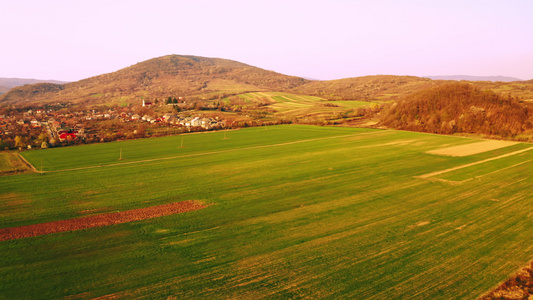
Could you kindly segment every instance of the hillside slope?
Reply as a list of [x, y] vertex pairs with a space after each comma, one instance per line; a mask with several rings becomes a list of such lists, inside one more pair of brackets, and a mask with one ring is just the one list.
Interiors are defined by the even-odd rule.
[[529, 131], [533, 129], [533, 118], [531, 109], [525, 103], [521, 103], [510, 95], [506, 97], [489, 90], [482, 90], [471, 83], [446, 83], [446, 84], [418, 92], [404, 97], [384, 111], [381, 120], [381, 124], [394, 128], [415, 131], [450, 134], [455, 132], [483, 134], [502, 137], [511, 137]]
[[14, 78], [6, 78], [0, 77], [0, 95], [6, 93], [12, 88], [25, 85], [28, 84], [47, 83], [62, 84], [67, 83], [67, 82], [55, 80], [42, 80], [36, 79]]
[[368, 76], [325, 81], [318, 81], [310, 82], [299, 87], [295, 88], [295, 92], [322, 97], [332, 100], [361, 100], [365, 101], [384, 100], [393, 100], [399, 95], [412, 92], [418, 90], [432, 86], [436, 83], [430, 79], [411, 76], [377, 75], [372, 76]]
[[503, 82], [507, 82], [522, 81], [522, 79], [517, 78], [513, 77], [503, 76], [481, 76], [461, 75], [451, 75], [447, 76], [423, 76], [434, 80], [448, 80], [463, 81], [461, 80], [468, 81], [482, 81]]
[[232, 94], [253, 91], [280, 90], [289, 90], [310, 81], [297, 77], [289, 76], [251, 66], [235, 61], [223, 59], [192, 56], [169, 55], [148, 60], [112, 73], [105, 74], [74, 82], [61, 85], [43, 87], [27, 86], [16, 88], [0, 97], [0, 102], [9, 103], [62, 102], [69, 101], [75, 103], [89, 103], [93, 104], [115, 102], [137, 103], [142, 98], [152, 99], [183, 96], [210, 99], [220, 98], [227, 94]]
[[11, 89], [9, 88], [4, 86], [0, 86], [0, 95], [5, 93], [9, 91]]

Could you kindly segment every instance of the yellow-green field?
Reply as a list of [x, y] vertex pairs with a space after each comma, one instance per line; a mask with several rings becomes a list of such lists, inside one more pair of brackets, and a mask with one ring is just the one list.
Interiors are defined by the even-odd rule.
[[18, 172], [23, 172], [28, 170], [28, 168], [21, 159], [17, 153], [13, 152], [0, 152], [0, 176], [3, 175], [10, 174]]
[[365, 106], [370, 106], [371, 102], [359, 101], [329, 101], [319, 97], [278, 92], [256, 92], [252, 93], [241, 94], [240, 97], [246, 100], [254, 102], [257, 101], [266, 100], [272, 103], [268, 106], [276, 111], [276, 112], [287, 115], [297, 115], [334, 113]]
[[286, 125], [92, 145], [24, 152], [24, 156], [36, 166], [42, 161], [45, 174], [24, 174], [0, 177], [0, 229], [121, 211], [187, 200], [200, 201], [211, 205], [201, 210], [123, 224], [0, 242], [0, 299], [88, 299], [104, 296], [111, 298], [198, 299], [277, 299], [300, 298], [361, 299], [474, 299], [487, 292], [533, 259], [533, 144], [518, 143], [466, 156], [429, 153], [436, 150], [477, 143], [477, 139], [385, 130]]

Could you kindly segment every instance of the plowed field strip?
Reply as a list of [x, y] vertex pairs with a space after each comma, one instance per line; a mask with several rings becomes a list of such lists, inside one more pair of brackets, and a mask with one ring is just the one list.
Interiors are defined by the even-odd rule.
[[468, 167], [495, 160], [518, 154], [532, 150], [533, 150], [533, 147], [529, 147], [531, 148], [528, 148], [513, 152], [505, 154], [500, 156], [494, 157], [479, 161], [463, 165], [447, 169], [426, 174], [418, 176], [418, 178], [423, 178], [423, 179], [435, 176], [449, 172], [461, 169]]
[[56, 221], [17, 227], [5, 228], [0, 229], [0, 241], [10, 240], [43, 235], [48, 234], [99, 227], [131, 222], [180, 213], [201, 209], [208, 205], [198, 201], [183, 201], [174, 203], [137, 209], [120, 212], [99, 215], [80, 218]]
[[489, 140], [470, 144], [450, 147], [429, 151], [427, 152], [430, 154], [453, 156], [459, 157], [468, 156], [481, 153], [506, 147], [518, 144], [518, 142], [505, 141], [493, 140]]

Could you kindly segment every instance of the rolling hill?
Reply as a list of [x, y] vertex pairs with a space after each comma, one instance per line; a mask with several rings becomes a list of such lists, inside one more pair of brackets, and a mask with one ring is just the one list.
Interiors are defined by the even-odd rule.
[[229, 94], [235, 94], [254, 91], [273, 91], [290, 90], [310, 81], [297, 77], [289, 76], [262, 69], [231, 60], [193, 56], [169, 55], [148, 60], [112, 73], [104, 74], [79, 81], [60, 85], [33, 85], [16, 88], [1, 97], [0, 102], [8, 103], [65, 102], [98, 104], [107, 103], [136, 103], [142, 98], [161, 99], [169, 97], [178, 97], [183, 96], [204, 99], [219, 99]]
[[381, 119], [383, 124], [392, 128], [445, 134], [460, 133], [472, 133], [503, 137], [509, 137], [533, 130], [533, 119], [531, 115], [531, 108], [509, 95], [506, 97], [491, 90], [483, 90], [471, 84], [452, 82], [428, 89], [420, 91], [404, 97], [384, 111]]
[[0, 95], [1, 95], [9, 91], [10, 89], [10, 88], [2, 86], [0, 86]]
[[[0, 103], [11, 104], [23, 104], [59, 102], [67, 102], [93, 105], [119, 103], [140, 103], [141, 99], [165, 99], [169, 97], [186, 97], [190, 99], [219, 100], [232, 95], [254, 92], [284, 92], [319, 97], [329, 100], [342, 100], [375, 101], [383, 102], [396, 100], [408, 94], [444, 84], [449, 81], [409, 76], [378, 75], [323, 81], [305, 79], [300, 77], [290, 76], [263, 69], [232, 60], [194, 56], [170, 55], [144, 61], [111, 73], [101, 75], [70, 83], [50, 82], [18, 86], [0, 96]], [[533, 83], [529, 81], [517, 81], [513, 82], [471, 81], [479, 88], [492, 90], [498, 93], [512, 94], [526, 101], [533, 101]], [[20, 79], [0, 79], [0, 93], [3, 85], [10, 88], [23, 83], [31, 83], [36, 81], [24, 81]]]
[[26, 85], [28, 84], [45, 83], [63, 84], [68, 82], [53, 80], [41, 80], [35, 79], [13, 78], [0, 78], [0, 95], [6, 93], [11, 89], [15, 87]]
[[321, 97], [331, 100], [360, 100], [364, 101], [383, 100], [390, 100], [395, 99], [398, 95], [412, 92], [421, 89], [433, 86], [435, 83], [430, 79], [411, 76], [378, 75], [368, 76], [325, 81], [314, 81], [296, 88], [294, 92]]
[[500, 76], [481, 76], [461, 75], [451, 75], [447, 76], [423, 76], [434, 80], [452, 80], [459, 81], [463, 80], [468, 81], [480, 81], [507, 82], [522, 81], [522, 79], [514, 78], [516, 77]]
[[[194, 56], [169, 55], [144, 61], [117, 71], [66, 84], [40, 83], [16, 87], [0, 97], [0, 104], [28, 105], [64, 102], [91, 106], [100, 105], [140, 104], [142, 99], [162, 101], [170, 97], [185, 97], [187, 104], [181, 108], [215, 110], [262, 121], [302, 122], [306, 124], [336, 124], [354, 122], [353, 124], [375, 124], [381, 121], [381, 125], [401, 129], [439, 133], [473, 133], [515, 138], [524, 134], [531, 138], [532, 133], [530, 116], [533, 109], [533, 81], [496, 82], [488, 81], [462, 81], [460, 86], [455, 80], [439, 80], [410, 76], [376, 75], [325, 81], [315, 81], [266, 70], [232, 60]], [[398, 103], [375, 115], [386, 103]], [[370, 109], [358, 109], [366, 103], [371, 107], [370, 102], [375, 102]], [[479, 116], [472, 115], [477, 108], [484, 109]], [[419, 108], [418, 113], [413, 115], [411, 109], [413, 105]], [[452, 93], [450, 89], [459, 91], [457, 95]], [[513, 105], [507, 105], [510, 98]], [[363, 118], [373, 120], [367, 123]], [[435, 94], [447, 96], [443, 98]]]

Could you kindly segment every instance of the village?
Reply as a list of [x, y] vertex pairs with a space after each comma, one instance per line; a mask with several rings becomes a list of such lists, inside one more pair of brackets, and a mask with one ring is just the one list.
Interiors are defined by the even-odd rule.
[[33, 149], [53, 147], [128, 139], [139, 138], [150, 136], [160, 136], [195, 131], [202, 131], [226, 128], [226, 121], [217, 117], [208, 117], [199, 112], [176, 112], [171, 109], [172, 105], [156, 107], [151, 103], [143, 100], [142, 105], [92, 108], [88, 109], [67, 104], [48, 105], [44, 107], [4, 108], [0, 111], [0, 150], [19, 149]]

